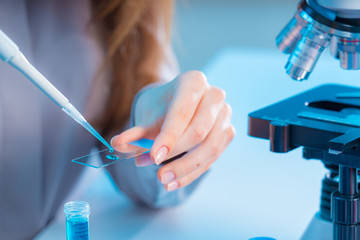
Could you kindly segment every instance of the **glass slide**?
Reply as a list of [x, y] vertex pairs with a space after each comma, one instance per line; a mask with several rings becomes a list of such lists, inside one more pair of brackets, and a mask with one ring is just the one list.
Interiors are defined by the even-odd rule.
[[118, 149], [111, 152], [107, 149], [92, 153], [88, 155], [77, 158], [72, 160], [72, 162], [95, 168], [100, 168], [115, 164], [122, 160], [131, 159], [149, 153], [154, 141], [149, 139], [142, 139], [135, 141], [115, 147]]

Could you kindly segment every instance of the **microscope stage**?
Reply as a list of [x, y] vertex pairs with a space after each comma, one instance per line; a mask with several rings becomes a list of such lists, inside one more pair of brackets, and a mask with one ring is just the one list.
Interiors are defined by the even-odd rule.
[[[315, 88], [299, 94], [249, 114], [248, 133], [251, 136], [270, 140], [272, 144], [281, 145], [280, 148], [276, 147], [272, 147], [272, 151], [277, 152], [286, 152], [298, 147], [302, 146], [308, 149], [312, 149], [322, 151], [334, 155], [345, 154], [360, 159], [360, 153], [357, 149], [357, 145], [360, 144], [360, 100], [359, 96], [360, 88], [345, 86], [341, 85], [327, 84]], [[357, 165], [360, 167], [360, 161]]]

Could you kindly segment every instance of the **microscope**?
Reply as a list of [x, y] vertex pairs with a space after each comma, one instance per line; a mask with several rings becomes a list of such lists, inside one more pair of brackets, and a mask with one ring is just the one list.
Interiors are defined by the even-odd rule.
[[[345, 240], [360, 240], [360, 196], [358, 179], [360, 164], [360, 88], [331, 84], [320, 86], [264, 108], [249, 114], [248, 135], [269, 140], [271, 152], [285, 153], [299, 147], [303, 147], [303, 158], [320, 160], [329, 171], [323, 179], [321, 192], [320, 211], [316, 214], [302, 237], [303, 240], [320, 240], [324, 239]], [[340, 63], [341, 68], [351, 70], [360, 69], [360, 0], [302, 0], [295, 15], [281, 32], [276, 39], [277, 46], [283, 52], [290, 55], [285, 67], [286, 72], [293, 80], [300, 81], [308, 79], [319, 58], [326, 48], [330, 48], [330, 52]]]

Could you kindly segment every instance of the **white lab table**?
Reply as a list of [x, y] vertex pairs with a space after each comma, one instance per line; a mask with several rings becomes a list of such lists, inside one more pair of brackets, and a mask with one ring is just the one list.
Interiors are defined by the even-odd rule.
[[[288, 58], [277, 50], [230, 48], [219, 52], [204, 69], [210, 83], [226, 90], [227, 98], [233, 109], [233, 123], [237, 130], [237, 135], [226, 151], [220, 158], [192, 196], [180, 206], [161, 210], [153, 210], [135, 207], [123, 194], [116, 191], [104, 171], [89, 168], [83, 182], [77, 187], [78, 192], [74, 193], [73, 198], [89, 201], [92, 210], [90, 224], [91, 239], [247, 239], [258, 236], [267, 236], [282, 240], [299, 239], [314, 214], [319, 209], [320, 187], [321, 180], [325, 172], [321, 162], [315, 160], [307, 161], [301, 158], [301, 148], [285, 154], [277, 154], [269, 152], [269, 141], [247, 137], [247, 114], [265, 106], [324, 83], [342, 83], [348, 85], [360, 86], [360, 72], [340, 70], [338, 61], [332, 59], [327, 52], [321, 58], [309, 80], [301, 83], [293, 82], [285, 73], [283, 68]], [[65, 220], [61, 211], [58, 217], [37, 236], [36, 240], [53, 239], [65, 239]]]

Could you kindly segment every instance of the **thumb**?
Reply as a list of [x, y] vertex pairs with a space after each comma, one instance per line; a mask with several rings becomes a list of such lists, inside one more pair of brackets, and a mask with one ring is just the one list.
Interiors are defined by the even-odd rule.
[[118, 151], [122, 152], [126, 151], [125, 146], [128, 145], [127, 143], [138, 140], [142, 138], [147, 138], [149, 135], [149, 130], [147, 127], [141, 126], [135, 126], [125, 131], [120, 134], [116, 135], [111, 139], [110, 143], [113, 148]]

